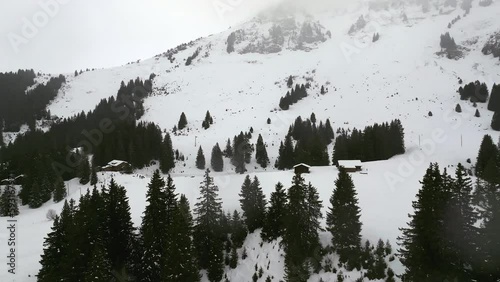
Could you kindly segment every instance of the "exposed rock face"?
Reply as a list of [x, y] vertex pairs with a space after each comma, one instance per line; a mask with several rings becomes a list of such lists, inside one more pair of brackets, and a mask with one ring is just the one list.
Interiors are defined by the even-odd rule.
[[482, 50], [483, 54], [488, 55], [492, 54], [495, 57], [499, 57], [500, 59], [500, 31], [499, 31], [492, 35], [491, 35]]
[[232, 33], [228, 38], [228, 44], [231, 43], [228, 51], [233, 50], [241, 54], [251, 53], [268, 54], [281, 52], [283, 50], [310, 50], [316, 48], [318, 44], [326, 41], [329, 33], [319, 22], [315, 22], [311, 20], [305, 20], [301, 22], [292, 17], [289, 17], [278, 20], [274, 20], [267, 22], [256, 22], [252, 25], [238, 30]]

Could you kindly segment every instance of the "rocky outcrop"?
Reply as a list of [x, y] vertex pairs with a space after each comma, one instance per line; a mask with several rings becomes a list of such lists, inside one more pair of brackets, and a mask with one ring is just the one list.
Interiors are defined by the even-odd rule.
[[482, 54], [488, 55], [492, 54], [495, 58], [500, 58], [500, 31], [490, 36], [490, 37], [484, 46], [482, 50]]
[[236, 51], [241, 54], [254, 53], [265, 54], [278, 53], [284, 50], [307, 50], [314, 49], [319, 44], [326, 41], [331, 35], [320, 23], [309, 20], [301, 22], [296, 21], [294, 17], [289, 17], [283, 19], [266, 22], [255, 22], [251, 25], [233, 32], [229, 36], [227, 41], [228, 53]]

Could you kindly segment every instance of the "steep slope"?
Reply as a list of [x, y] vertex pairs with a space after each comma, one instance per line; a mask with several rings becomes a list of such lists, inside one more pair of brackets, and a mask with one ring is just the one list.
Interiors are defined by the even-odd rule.
[[[314, 42], [308, 51], [287, 50], [271, 54], [246, 53], [227, 53], [226, 40], [233, 31], [244, 30], [267, 36], [269, 23], [260, 24], [258, 19], [223, 33], [198, 40], [175, 50], [145, 61], [112, 69], [89, 72], [69, 80], [57, 99], [50, 107], [52, 113], [62, 117], [70, 116], [82, 110], [89, 111], [100, 99], [116, 94], [120, 81], [137, 77], [146, 78], [152, 73], [156, 74], [153, 96], [146, 99], [144, 120], [157, 122], [164, 129], [171, 130], [177, 122], [182, 111], [186, 113], [191, 131], [173, 138], [174, 145], [190, 159], [194, 159], [194, 144], [202, 145], [206, 152], [218, 141], [221, 145], [238, 133], [253, 127], [257, 134], [262, 134], [269, 148], [272, 164], [277, 153], [277, 146], [286, 133], [291, 122], [299, 115], [307, 117], [314, 111], [320, 121], [330, 117], [334, 127], [363, 127], [369, 124], [400, 118], [406, 128], [407, 149], [415, 149], [419, 139], [430, 138], [433, 129], [440, 128], [446, 131], [450, 139], [437, 153], [447, 157], [449, 150], [459, 149], [461, 134], [466, 148], [476, 148], [484, 130], [489, 128], [492, 115], [483, 104], [477, 105], [482, 117], [475, 119], [473, 105], [459, 101], [457, 93], [459, 77], [465, 82], [478, 80], [486, 82], [490, 88], [498, 78], [498, 61], [481, 53], [481, 48], [496, 28], [500, 11], [498, 2], [489, 7], [474, 7], [471, 13], [447, 29], [448, 23], [464, 12], [459, 9], [446, 12], [432, 11], [423, 15], [421, 8], [410, 6], [378, 12], [371, 10], [340, 15], [325, 13], [317, 15], [314, 22], [319, 22], [333, 37], [323, 42]], [[292, 74], [296, 84], [310, 82], [309, 97], [292, 106], [289, 111], [278, 111], [278, 101], [287, 91], [286, 80]], [[436, 55], [439, 50], [439, 35], [449, 30], [456, 42], [469, 50], [462, 59], [455, 61]], [[212, 115], [216, 124], [206, 131], [200, 127], [207, 109]], [[362, 29], [350, 35], [348, 31], [361, 14], [368, 24]], [[197, 49], [199, 54], [188, 67], [184, 63]], [[457, 103], [462, 103], [463, 113], [456, 116], [453, 110]], [[326, 95], [319, 94], [322, 84], [329, 89]], [[380, 33], [380, 41], [372, 42], [373, 33]], [[457, 119], [461, 121], [458, 129], [450, 130]], [[194, 161], [187, 161], [187, 168], [194, 167]], [[300, 28], [305, 17], [295, 23]], [[272, 121], [271, 126], [265, 123], [268, 116]], [[429, 111], [433, 111], [434, 117], [426, 117]], [[456, 156], [456, 161], [463, 160], [463, 156]], [[239, 44], [245, 46], [251, 41]], [[471, 151], [464, 155], [470, 157]]]
[[[253, 52], [240, 54], [251, 41], [265, 42], [272, 23], [262, 23], [257, 19], [222, 33], [201, 39], [151, 59], [111, 69], [98, 70], [71, 77], [49, 109], [58, 117], [68, 117], [81, 111], [91, 110], [99, 100], [116, 94], [121, 81], [156, 74], [153, 95], [146, 99], [144, 120], [157, 122], [164, 130], [171, 130], [177, 122], [182, 111], [186, 113], [190, 130], [173, 137], [174, 146], [187, 156], [185, 167], [180, 163], [172, 173], [179, 193], [186, 193], [192, 205], [196, 202], [202, 171], [195, 168], [196, 145], [203, 147], [208, 161], [210, 149], [217, 141], [222, 147], [227, 139], [253, 126], [255, 136], [262, 133], [273, 165], [277, 156], [279, 143], [297, 116], [307, 117], [314, 111], [319, 121], [330, 117], [334, 129], [341, 127], [360, 127], [399, 118], [405, 127], [407, 154], [384, 161], [364, 164], [367, 174], [353, 174], [362, 210], [363, 238], [374, 242], [380, 238], [389, 239], [394, 246], [401, 227], [408, 221], [407, 214], [412, 212], [411, 202], [420, 186], [419, 182], [429, 162], [437, 161], [443, 166], [452, 166], [469, 158], [474, 159], [484, 133], [492, 134], [495, 141], [499, 134], [489, 129], [492, 113], [487, 111], [485, 104], [477, 104], [482, 117], [474, 117], [475, 108], [468, 102], [460, 101], [457, 93], [459, 77], [465, 82], [480, 80], [491, 86], [500, 80], [500, 66], [497, 58], [482, 54], [481, 49], [499, 25], [500, 3], [487, 7], [473, 7], [471, 13], [448, 28], [448, 23], [464, 12], [458, 9], [434, 10], [423, 14], [420, 7], [408, 6], [382, 11], [369, 10], [316, 14], [313, 19], [297, 15], [296, 28], [299, 32], [304, 21], [319, 23], [324, 34], [330, 31], [332, 37], [307, 44], [307, 49], [285, 48], [278, 52]], [[52, 224], [44, 218], [48, 209], [60, 210], [62, 205], [48, 203], [38, 210], [22, 209], [18, 220], [19, 272], [15, 281], [35, 281], [43, 240]], [[229, 278], [249, 282], [256, 262], [263, 267], [268, 260], [261, 257], [268, 253], [272, 264], [264, 276], [273, 275], [278, 282], [282, 277], [282, 262], [277, 245], [264, 245], [261, 250], [257, 234], [251, 234], [245, 244], [249, 252], [248, 261], [242, 261], [236, 270], [227, 270]], [[115, 175], [118, 183], [127, 186], [135, 225], [139, 225], [145, 205], [145, 189], [151, 173], [151, 168], [129, 175]], [[225, 171], [214, 175], [226, 210], [239, 209], [238, 194], [244, 176], [231, 173], [233, 168], [226, 160]], [[317, 187], [326, 210], [337, 172], [334, 167], [319, 167], [305, 178]], [[287, 93], [286, 81], [291, 74], [297, 84], [310, 82], [309, 96], [285, 111], [278, 110], [279, 98]], [[268, 198], [276, 182], [281, 180], [286, 186], [291, 182], [292, 172], [258, 169], [254, 162], [248, 168], [250, 173], [257, 175]], [[462, 59], [452, 60], [436, 55], [439, 50], [439, 35], [450, 32], [457, 43], [469, 49]], [[228, 55], [226, 42], [229, 36], [240, 29], [252, 37], [242, 37], [234, 52]], [[70, 197], [77, 199], [86, 188], [73, 180], [70, 184]], [[202, 130], [201, 125], [207, 109], [211, 112], [215, 123], [209, 130]], [[347, 33], [362, 14], [368, 25], [353, 33]], [[310, 281], [334, 279], [330, 274], [321, 273], [312, 277]], [[11, 281], [3, 263], [0, 269], [0, 281]], [[113, 173], [100, 174], [101, 183], [109, 182]], [[186, 60], [197, 51], [199, 55], [186, 67]], [[401, 266], [397, 261], [390, 266], [401, 274]], [[462, 113], [455, 113], [456, 103], [461, 103]], [[380, 33], [380, 40], [372, 42], [373, 33]], [[322, 85], [329, 89], [325, 95], [319, 94]], [[323, 232], [322, 241], [327, 243], [331, 237]], [[268, 117], [273, 121], [270, 125], [265, 124]], [[350, 282], [359, 276], [354, 272]]]

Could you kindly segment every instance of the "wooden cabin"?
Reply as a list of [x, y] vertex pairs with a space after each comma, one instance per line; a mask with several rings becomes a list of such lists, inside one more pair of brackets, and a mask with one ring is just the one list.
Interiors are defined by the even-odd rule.
[[303, 163], [299, 163], [301, 164], [298, 164], [293, 167], [294, 169], [295, 174], [311, 173], [310, 172], [310, 168], [312, 167], [308, 165]]
[[342, 167], [348, 172], [357, 172], [362, 171], [362, 162], [359, 160], [339, 160], [338, 163], [337, 167]]
[[100, 171], [115, 172], [119, 172], [128, 173], [132, 172], [132, 166], [128, 162], [119, 160], [114, 160], [110, 162], [105, 166], [103, 166], [100, 170]]

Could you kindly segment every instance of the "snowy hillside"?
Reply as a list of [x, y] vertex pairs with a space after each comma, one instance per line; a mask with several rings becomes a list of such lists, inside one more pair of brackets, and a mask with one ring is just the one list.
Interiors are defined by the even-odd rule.
[[[116, 95], [120, 82], [155, 74], [153, 94], [145, 100], [145, 114], [141, 120], [157, 123], [163, 130], [171, 132], [183, 111], [187, 117], [189, 130], [183, 130], [181, 134], [171, 134], [173, 146], [187, 157], [185, 163], [178, 164], [172, 174], [178, 192], [185, 194], [193, 206], [199, 194], [198, 188], [204, 171], [195, 168], [196, 149], [201, 145], [207, 156], [217, 142], [223, 147], [228, 139], [253, 127], [253, 144], [261, 133], [270, 157], [271, 168], [262, 169], [253, 161], [247, 168], [250, 175], [257, 175], [268, 198], [278, 180], [288, 187], [294, 174], [290, 171], [278, 171], [273, 168], [280, 144], [297, 116], [308, 117], [314, 112], [318, 120], [330, 119], [334, 128], [363, 128], [374, 123], [400, 119], [405, 129], [406, 154], [384, 161], [364, 163], [364, 174], [354, 173], [353, 178], [360, 201], [363, 240], [389, 239], [395, 250], [400, 227], [405, 227], [421, 179], [430, 162], [437, 162], [453, 171], [458, 161], [465, 165], [467, 159], [474, 159], [484, 134], [489, 134], [497, 141], [500, 135], [489, 128], [493, 113], [486, 109], [486, 104], [478, 103], [481, 118], [473, 116], [476, 110], [469, 101], [461, 101], [457, 91], [460, 79], [467, 83], [479, 80], [490, 86], [500, 82], [500, 61], [492, 55], [484, 55], [481, 48], [500, 27], [500, 4], [497, 0], [490, 7], [481, 7], [474, 1], [471, 13], [464, 17], [461, 8], [432, 8], [425, 14], [420, 6], [404, 5], [378, 11], [368, 9], [317, 13], [312, 16], [302, 15], [255, 19], [222, 33], [203, 38], [150, 59], [114, 68], [89, 71], [76, 76], [68, 75], [67, 82], [49, 107], [51, 114], [63, 118], [92, 110], [101, 99]], [[36, 281], [44, 239], [53, 224], [44, 217], [49, 209], [61, 210], [63, 204], [48, 202], [38, 209], [22, 208], [18, 221], [19, 263], [15, 281]], [[264, 244], [261, 249], [259, 234], [251, 234], [245, 243], [249, 257], [234, 270], [226, 269], [230, 281], [250, 281], [256, 262], [264, 268], [270, 260], [269, 270], [264, 270], [263, 282], [269, 274], [276, 282], [283, 278], [283, 253], [276, 244]], [[101, 183], [108, 183], [111, 177], [128, 189], [133, 222], [138, 227], [144, 210], [146, 188], [155, 166], [126, 175], [107, 173], [99, 174]], [[225, 171], [214, 175], [226, 211], [239, 209], [238, 194], [245, 175], [235, 174], [233, 166], [226, 160]], [[325, 215], [338, 171], [334, 166], [312, 168], [312, 173], [304, 177], [319, 190]], [[279, 99], [288, 92], [287, 79], [291, 75], [298, 84], [310, 83], [309, 95], [286, 111], [279, 110]], [[440, 35], [450, 31], [456, 43], [465, 48], [463, 58], [455, 60], [435, 54], [440, 51]], [[77, 199], [88, 187], [69, 181], [70, 197]], [[215, 122], [207, 131], [201, 125], [208, 109]], [[336, 281], [334, 277], [321, 273], [311, 277], [309, 281]], [[12, 281], [6, 266], [4, 262], [0, 267], [0, 281]], [[365, 27], [348, 32], [361, 15], [366, 22]], [[404, 269], [397, 260], [389, 264], [398, 275]], [[329, 232], [321, 232], [321, 239], [326, 245], [330, 240]], [[228, 40], [234, 36], [234, 51], [228, 54]], [[448, 29], [448, 24], [460, 14], [461, 18]], [[353, 281], [360, 276], [354, 271], [348, 281]], [[380, 34], [380, 40], [372, 42], [374, 33]], [[462, 113], [455, 112], [456, 103], [461, 105]], [[3, 229], [0, 234], [3, 242], [7, 235]], [[188, 66], [185, 61], [198, 53]], [[328, 93], [319, 94], [323, 85]]]
[[[68, 117], [80, 112], [90, 110], [102, 99], [115, 95], [121, 80], [149, 77], [152, 72], [156, 74], [153, 96], [146, 99], [144, 120], [156, 122], [164, 129], [171, 130], [177, 122], [181, 112], [185, 112], [191, 129], [189, 134], [173, 137], [174, 146], [191, 159], [194, 155], [195, 135], [203, 148], [209, 149], [218, 141], [221, 145], [235, 134], [253, 127], [257, 134], [262, 134], [272, 157], [276, 157], [277, 149], [273, 149], [285, 135], [291, 122], [299, 115], [307, 118], [313, 111], [321, 121], [329, 117], [335, 127], [360, 127], [397, 118], [401, 119], [406, 129], [406, 143], [410, 151], [418, 145], [418, 135], [423, 139], [430, 138], [433, 130], [442, 128], [457, 147], [460, 134], [464, 135], [464, 148], [476, 148], [483, 134], [472, 134], [488, 130], [492, 115], [482, 103], [478, 105], [482, 118], [474, 118], [472, 104], [459, 101], [457, 92], [459, 77], [466, 83], [477, 80], [486, 82], [489, 88], [499, 79], [498, 60], [482, 54], [481, 50], [490, 35], [498, 29], [499, 4], [495, 2], [491, 8], [475, 7], [470, 14], [447, 29], [448, 22], [464, 12], [459, 9], [443, 14], [434, 10], [424, 15], [419, 7], [410, 7], [380, 12], [366, 11], [339, 16], [324, 13], [315, 18], [333, 37], [317, 44], [307, 51], [284, 50], [274, 54], [227, 54], [226, 42], [229, 35], [240, 30], [250, 30], [263, 36], [269, 36], [267, 23], [260, 25], [257, 19], [227, 32], [200, 39], [173, 55], [160, 55], [151, 59], [117, 68], [86, 72], [69, 80], [55, 102], [49, 106], [51, 113], [60, 117]], [[295, 83], [312, 82], [308, 97], [284, 112], [277, 110], [279, 99], [287, 93], [286, 80], [290, 74], [295, 77]], [[448, 30], [458, 44], [470, 49], [462, 60], [456, 61], [435, 55], [439, 50], [439, 36]], [[348, 34], [350, 27], [363, 14], [368, 26], [352, 35]], [[211, 112], [216, 124], [206, 131], [200, 127], [207, 109]], [[455, 149], [447, 142], [438, 153], [447, 156]], [[185, 62], [197, 49], [201, 50], [191, 65], [185, 67]], [[463, 113], [455, 116], [453, 110], [456, 103], [462, 103]], [[380, 40], [372, 43], [372, 37], [375, 32], [380, 33]], [[451, 162], [463, 161], [473, 151], [468, 153]], [[320, 96], [320, 89], [323, 85], [330, 91]], [[460, 120], [459, 128], [451, 130], [451, 125], [457, 124]], [[268, 116], [273, 121], [270, 126], [265, 123]], [[434, 117], [427, 117], [429, 111], [434, 112]], [[194, 166], [194, 162], [188, 162], [187, 166]], [[404, 13], [408, 22], [401, 17]]]

